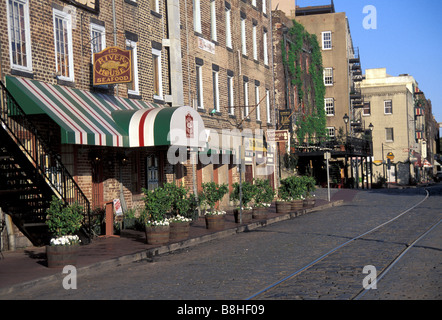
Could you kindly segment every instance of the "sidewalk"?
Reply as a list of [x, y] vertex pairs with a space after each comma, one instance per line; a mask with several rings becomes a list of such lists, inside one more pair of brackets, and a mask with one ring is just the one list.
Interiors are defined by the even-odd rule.
[[[221, 231], [211, 231], [205, 228], [205, 221], [203, 217], [192, 223], [188, 239], [160, 246], [146, 245], [144, 232], [129, 230], [124, 230], [120, 236], [94, 239], [91, 244], [86, 245], [81, 248], [76, 267], [78, 273], [84, 274], [97, 269], [116, 266], [147, 259], [152, 259], [154, 256], [194, 246], [205, 242], [230, 236], [239, 233], [293, 218], [299, 214], [294, 213], [288, 214], [276, 214], [274, 203], [270, 209], [266, 220], [254, 220], [247, 224], [241, 224], [235, 223], [233, 215], [228, 213], [226, 217], [225, 229]], [[3, 252], [4, 259], [0, 259], [0, 296], [4, 295], [15, 290], [24, 290], [29, 287], [42, 283], [61, 281], [66, 274], [62, 274], [62, 269], [51, 269], [46, 266], [46, 258], [45, 247], [31, 247], [24, 250]], [[333, 192], [330, 203], [320, 198], [316, 200], [315, 207], [302, 210], [301, 214], [322, 210], [330, 207], [342, 205], [345, 201], [351, 201], [357, 192], [356, 190], [341, 189]]]

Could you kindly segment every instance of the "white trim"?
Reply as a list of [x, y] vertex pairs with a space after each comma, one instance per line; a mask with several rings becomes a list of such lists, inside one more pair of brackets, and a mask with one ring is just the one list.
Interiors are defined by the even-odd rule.
[[26, 53], [26, 66], [19, 65], [13, 63], [12, 42], [11, 28], [12, 29], [10, 18], [11, 13], [9, 7], [9, 1], [11, 0], [6, 0], [7, 17], [8, 35], [9, 54], [10, 60], [11, 69], [19, 70], [21, 71], [32, 72], [32, 59], [31, 42], [30, 29], [29, 6], [29, 0], [12, 0], [15, 2], [23, 5], [24, 11], [24, 29], [25, 33]]
[[226, 47], [232, 49], [232, 41], [231, 22], [231, 9], [228, 9], [227, 7], [225, 8], [226, 12]]
[[202, 33], [201, 20], [201, 11], [200, 0], [193, 0], [193, 7], [194, 31], [200, 33]]
[[[90, 23], [90, 28], [91, 56], [92, 62], [93, 60], [93, 54], [101, 51], [106, 48], [106, 36], [105, 27], [94, 23]], [[101, 35], [101, 50], [95, 51], [94, 50], [94, 42], [95, 40], [99, 41], [99, 39], [98, 38], [94, 38], [94, 32]]]
[[58, 57], [57, 44], [57, 33], [55, 28], [57, 19], [61, 20], [66, 23], [67, 33], [67, 37], [68, 37], [67, 41], [68, 49], [68, 63], [69, 75], [68, 77], [61, 75], [58, 76], [58, 79], [68, 81], [74, 81], [74, 72], [73, 51], [72, 28], [72, 16], [64, 11], [60, 11], [54, 8], [53, 9], [53, 22], [54, 40], [54, 44], [55, 62], [56, 72], [58, 69], [58, 62], [57, 55]]
[[[330, 31], [325, 31], [321, 33], [322, 43], [322, 50], [332, 50], [333, 46], [332, 41], [332, 32]], [[329, 35], [328, 34], [330, 35], [330, 39], [325, 40], [325, 35]], [[326, 43], [330, 42], [329, 43], [329, 47], [328, 48], [328, 44], [326, 48]]]
[[[159, 50], [152, 48], [152, 56], [158, 57], [157, 58], [157, 64], [158, 62], [157, 68], [159, 73], [158, 75], [159, 87], [159, 91], [157, 95], [155, 94], [153, 95], [154, 99], [161, 100], [163, 100], [163, 93], [162, 74], [162, 52]], [[154, 63], [154, 61], [151, 62]]]
[[211, 0], [210, 5], [211, 26], [211, 37], [212, 41], [217, 41], [217, 28], [216, 9], [216, 2], [215, 0]]

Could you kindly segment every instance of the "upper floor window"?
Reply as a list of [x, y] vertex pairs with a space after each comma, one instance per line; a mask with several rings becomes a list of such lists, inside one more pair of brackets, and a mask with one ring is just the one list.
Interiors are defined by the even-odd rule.
[[29, 17], [29, 4], [28, 0], [7, 0], [7, 6], [9, 46], [11, 68], [26, 71], [32, 71], [31, 47]]
[[160, 9], [159, 2], [159, 0], [150, 0], [151, 4], [151, 10], [154, 12], [159, 13]]
[[256, 110], [255, 108], [256, 116], [256, 120], [259, 121], [261, 120], [261, 114], [259, 102], [260, 103], [259, 85], [255, 84], [255, 96]]
[[202, 69], [202, 65], [198, 65], [197, 63], [196, 68], [196, 103], [198, 108], [203, 109], [204, 109], [203, 98], [203, 86]]
[[332, 98], [325, 98], [325, 111], [327, 116], [334, 116], [335, 114], [334, 99]]
[[212, 77], [213, 95], [213, 99], [214, 109], [217, 111], [215, 112], [220, 112], [220, 108], [219, 91], [219, 67], [217, 66], [213, 68], [212, 73]]
[[227, 96], [228, 100], [229, 112], [230, 115], [234, 115], [234, 92], [233, 77], [232, 75], [228, 75], [227, 78]]
[[244, 15], [241, 11], [241, 26], [240, 24], [241, 30], [241, 41], [242, 53], [243, 55], [247, 55], [247, 51], [246, 34], [246, 20], [245, 13]]
[[387, 100], [385, 101], [384, 102], [384, 114], [392, 114], [392, 100]]
[[134, 95], [140, 95], [139, 88], [138, 66], [137, 59], [137, 42], [129, 39], [126, 39], [126, 50], [131, 50], [132, 52], [133, 83], [128, 83], [128, 93]]
[[331, 50], [332, 48], [332, 35], [331, 31], [325, 31], [327, 32], [322, 32], [322, 49], [325, 50]]
[[193, 11], [194, 27], [194, 31], [198, 33], [202, 33], [201, 22], [201, 13], [200, 0], [193, 0]]
[[324, 68], [324, 83], [326, 86], [330, 86], [333, 85], [333, 68]]
[[154, 95], [154, 99], [162, 100], [163, 99], [162, 78], [162, 68], [161, 55], [161, 51], [156, 49], [152, 48], [152, 55], [153, 75]]
[[364, 102], [363, 111], [363, 116], [367, 116], [371, 115], [371, 107], [370, 102]]
[[217, 34], [216, 9], [216, 1], [214, 0], [212, 0], [210, 3], [211, 24], [211, 38], [213, 41], [217, 41]]
[[101, 51], [106, 48], [106, 46], [105, 27], [94, 23], [91, 23], [91, 49], [92, 53], [102, 52]]
[[232, 41], [231, 24], [231, 10], [230, 5], [228, 5], [226, 4], [226, 43], [226, 47], [231, 49], [232, 47]]
[[262, 0], [262, 11], [265, 15], [267, 12], [267, 5], [266, 0]]
[[270, 107], [271, 109], [270, 102], [270, 93], [269, 89], [266, 89], [266, 109], [267, 123], [271, 123], [271, 112]]
[[267, 34], [267, 30], [264, 30], [263, 35], [263, 49], [264, 61], [264, 65], [268, 66], [269, 61], [268, 58], [268, 47]]
[[253, 24], [252, 31], [252, 40], [253, 48], [252, 46], [253, 52], [253, 58], [254, 60], [258, 60], [257, 40], [257, 26], [254, 22]]
[[387, 128], [385, 129], [386, 135], [386, 141], [389, 142], [393, 142], [394, 140], [394, 133], [393, 128]]
[[53, 12], [54, 36], [55, 49], [56, 69], [59, 80], [74, 81], [73, 51], [72, 34], [72, 19], [71, 15], [65, 12], [57, 10], [54, 7]]

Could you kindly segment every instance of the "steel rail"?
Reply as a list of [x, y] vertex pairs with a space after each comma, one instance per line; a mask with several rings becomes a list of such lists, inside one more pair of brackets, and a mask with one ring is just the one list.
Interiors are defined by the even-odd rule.
[[420, 201], [416, 204], [404, 211], [395, 217], [379, 225], [374, 228], [355, 237], [349, 240], [334, 248], [308, 264], [289, 275], [278, 281], [270, 285], [259, 291], [244, 300], [251, 300], [271, 289], [276, 287], [282, 283], [287, 281], [290, 279], [295, 277], [332, 254], [342, 248], [354, 241], [363, 237], [364, 236], [373, 232], [396, 220], [402, 216], [420, 205], [424, 202], [429, 198], [429, 191], [425, 188], [426, 195], [424, 199]]

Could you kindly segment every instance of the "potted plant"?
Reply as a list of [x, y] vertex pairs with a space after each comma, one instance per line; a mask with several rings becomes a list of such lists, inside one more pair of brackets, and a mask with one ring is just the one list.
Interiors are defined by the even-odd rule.
[[314, 177], [308, 176], [304, 176], [301, 178], [303, 178], [305, 186], [305, 192], [304, 207], [314, 207], [315, 203], [315, 195], [311, 193], [316, 190], [316, 181]]
[[161, 187], [159, 187], [153, 190], [148, 190], [143, 188], [145, 208], [144, 214], [142, 218], [145, 226], [146, 240], [147, 244], [164, 244], [169, 242], [169, 234], [170, 232], [169, 221], [166, 216], [171, 209], [171, 203], [172, 199], [166, 189]]
[[260, 179], [255, 179], [254, 207], [253, 210], [253, 218], [258, 219], [262, 219], [266, 217], [268, 210], [275, 195], [275, 193], [268, 180]]
[[[291, 206], [290, 211], [295, 212], [303, 208], [303, 201], [305, 190], [305, 186], [304, 182], [301, 177], [295, 176], [291, 176], [281, 180], [281, 184], [279, 190], [280, 196], [282, 196], [286, 202], [290, 200]], [[285, 210], [288, 209], [284, 206]]]
[[225, 184], [218, 185], [218, 184], [214, 182], [202, 183], [202, 191], [199, 195], [200, 202], [206, 209], [205, 213], [206, 229], [220, 230], [224, 229], [225, 216], [226, 212], [219, 209], [219, 204], [216, 209], [217, 204], [223, 197], [228, 191], [228, 186]]
[[174, 241], [178, 241], [183, 240], [188, 238], [190, 227], [191, 218], [193, 207], [193, 195], [188, 195], [188, 190], [183, 186], [178, 186], [175, 184], [167, 184], [164, 186], [171, 198], [172, 217], [169, 220], [170, 231], [169, 240]]
[[50, 241], [50, 245], [46, 245], [47, 262], [49, 268], [58, 268], [63, 267], [66, 265], [76, 265], [80, 241], [78, 236], [75, 234], [81, 227], [83, 219], [82, 208], [76, 203], [66, 206], [62, 200], [54, 196], [53, 195], [47, 215], [46, 223], [53, 237]]
[[278, 189], [278, 197], [276, 201], [276, 212], [279, 213], [290, 213], [291, 211], [291, 203], [292, 199], [288, 189], [288, 185], [285, 182], [285, 180], [281, 180], [281, 183]]
[[242, 182], [241, 185], [242, 207], [242, 212], [240, 212], [240, 187], [239, 183], [233, 183], [233, 189], [230, 195], [230, 199], [235, 202], [236, 206], [234, 210], [234, 214], [235, 222], [240, 223], [241, 219], [244, 224], [252, 220], [253, 209], [250, 204], [254, 197], [256, 190], [255, 186], [249, 182]]

